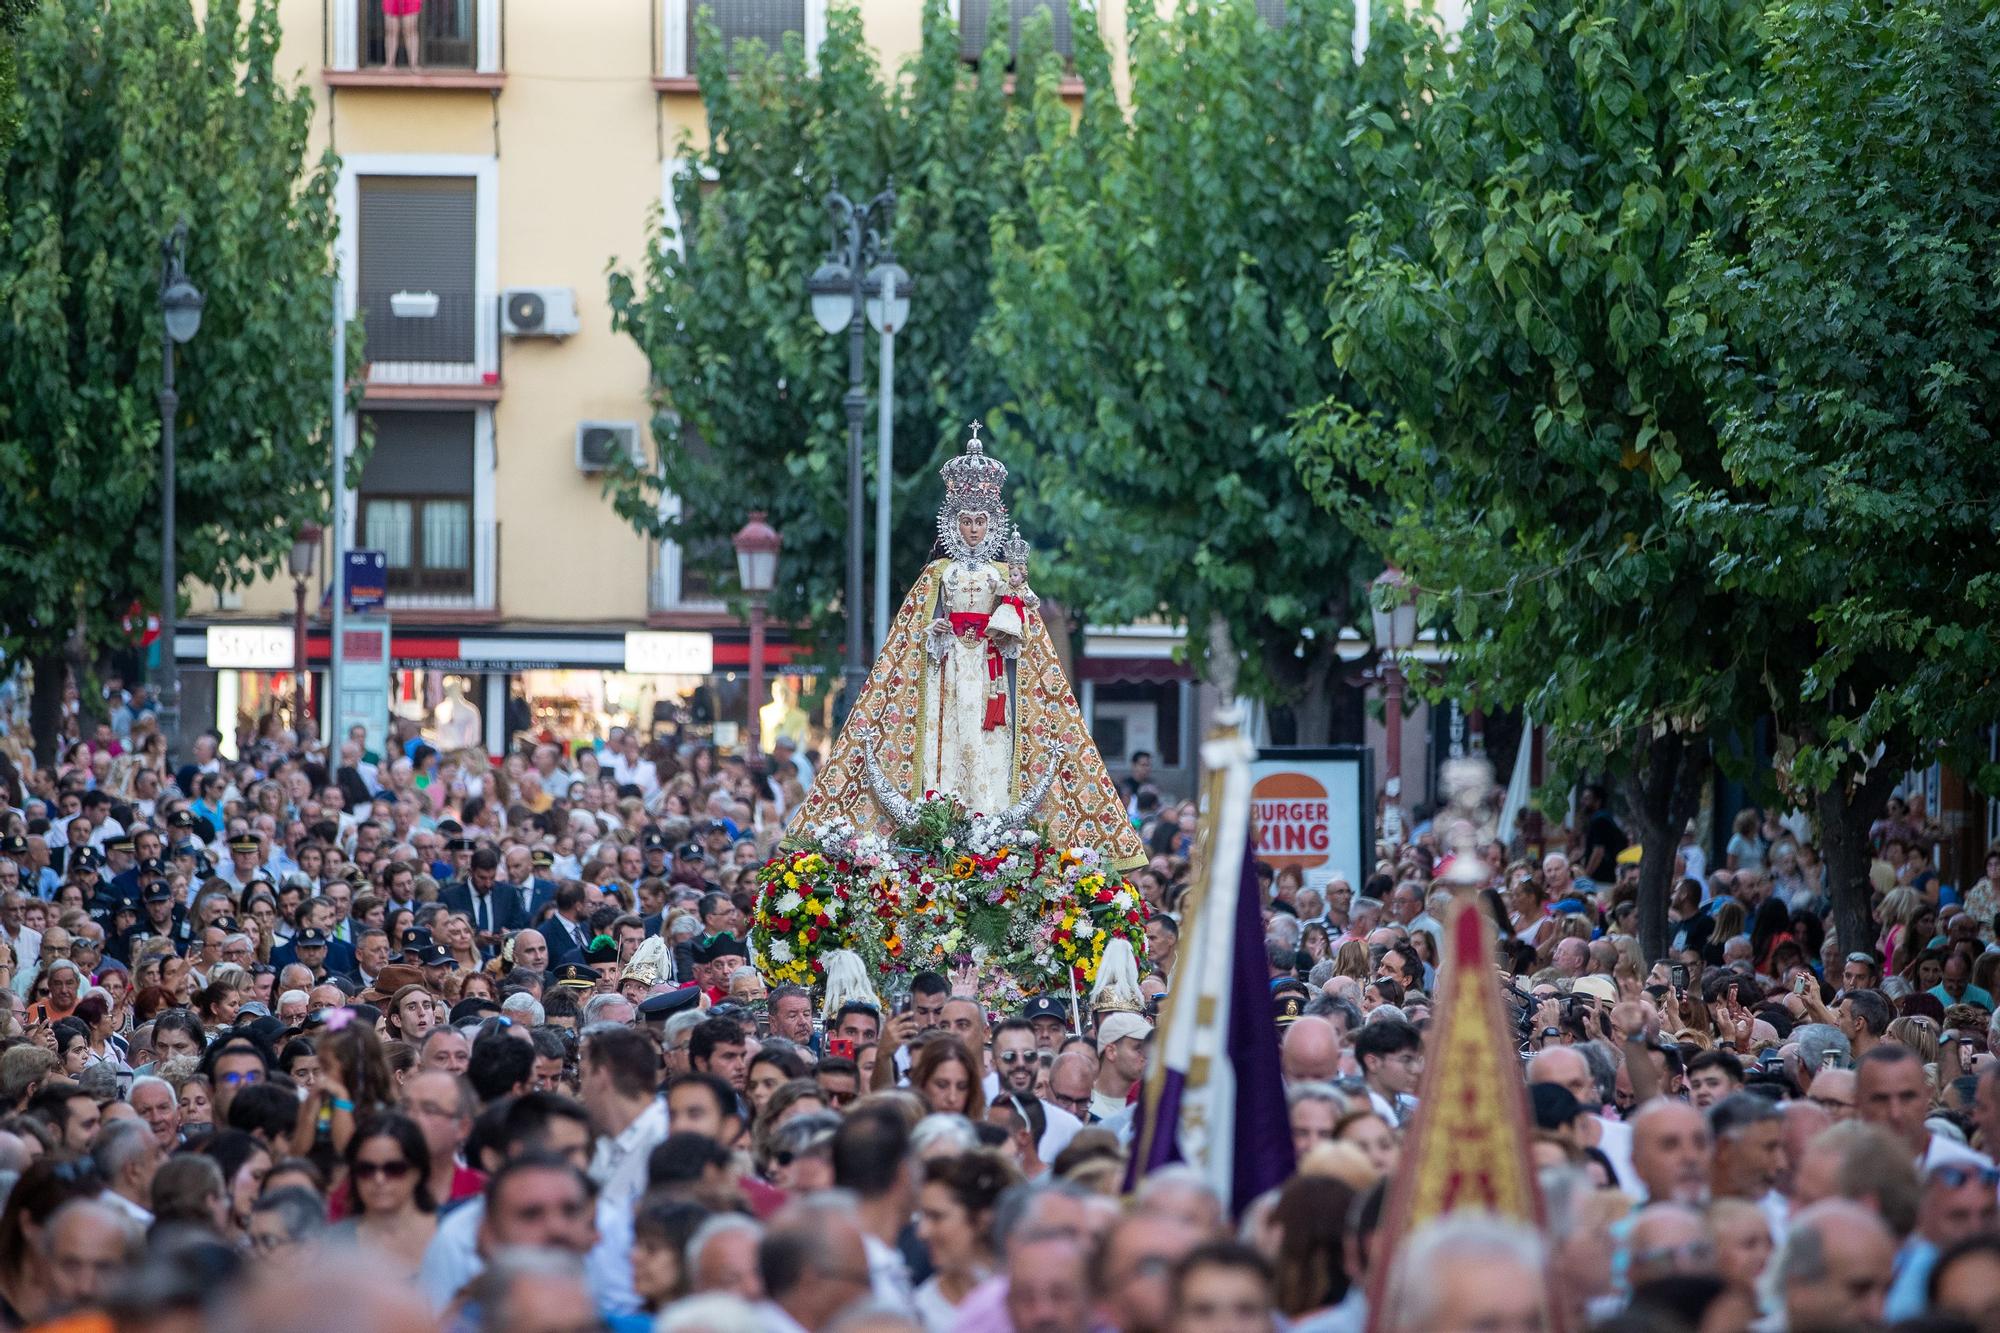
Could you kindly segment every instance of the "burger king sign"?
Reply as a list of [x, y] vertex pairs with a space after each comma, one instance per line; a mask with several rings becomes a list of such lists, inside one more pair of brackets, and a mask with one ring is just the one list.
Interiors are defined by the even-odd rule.
[[1251, 823], [1258, 859], [1276, 868], [1295, 867], [1302, 872], [1308, 885], [1320, 886], [1338, 874], [1357, 886], [1364, 881], [1364, 853], [1369, 844], [1366, 793], [1372, 789], [1370, 753], [1363, 747], [1326, 747], [1306, 749], [1271, 748], [1262, 751], [1252, 766]]

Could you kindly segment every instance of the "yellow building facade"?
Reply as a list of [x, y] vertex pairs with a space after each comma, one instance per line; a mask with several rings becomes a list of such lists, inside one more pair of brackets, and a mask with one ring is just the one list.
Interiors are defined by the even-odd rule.
[[[685, 143], [706, 133], [694, 68], [693, 0], [281, 0], [283, 62], [316, 98], [312, 146], [338, 155], [338, 258], [346, 315], [366, 325], [365, 401], [349, 436], [365, 425], [375, 442], [360, 484], [345, 496], [349, 548], [383, 552], [396, 711], [427, 722], [450, 685], [480, 709], [480, 740], [496, 754], [524, 729], [576, 741], [624, 723], [670, 724], [729, 745], [742, 710], [748, 635], [670, 545], [649, 542], [611, 509], [600, 484], [607, 453], [649, 454], [648, 365], [635, 344], [611, 328], [606, 265], [637, 266], [652, 237], [651, 211], [668, 210]], [[228, 749], [267, 718], [292, 718], [295, 580], [281, 577], [232, 593], [196, 592], [179, 637], [186, 727], [215, 726]], [[778, 41], [796, 31], [810, 52], [825, 34], [828, 0], [708, 0], [727, 37]], [[919, 0], [858, 0], [866, 37], [884, 67], [894, 69], [919, 48]], [[314, 710], [328, 729], [328, 549], [323, 545], [306, 583], [308, 675]], [[1106, 4], [1098, 20], [1115, 47], [1123, 26], [1122, 3]], [[982, 34], [991, 0], [958, 0]], [[781, 677], [789, 657], [780, 633], [766, 664]], [[1051, 0], [1010, 0], [1017, 19]], [[328, 306], [331, 294], [305, 290], [298, 298]]]

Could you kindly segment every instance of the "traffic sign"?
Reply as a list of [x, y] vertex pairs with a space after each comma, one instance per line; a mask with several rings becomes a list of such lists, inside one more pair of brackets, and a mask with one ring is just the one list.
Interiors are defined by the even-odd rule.
[[386, 554], [382, 550], [363, 550], [347, 551], [344, 575], [345, 594], [349, 611], [364, 611], [380, 609], [386, 602]]

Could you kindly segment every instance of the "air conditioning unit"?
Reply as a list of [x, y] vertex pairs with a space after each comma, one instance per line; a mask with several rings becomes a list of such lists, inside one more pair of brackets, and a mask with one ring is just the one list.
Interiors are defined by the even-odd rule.
[[622, 455], [636, 465], [644, 462], [638, 422], [580, 421], [576, 429], [575, 448], [576, 464], [580, 472], [591, 474], [604, 472], [611, 466], [613, 459]]
[[512, 337], [564, 337], [577, 333], [579, 326], [573, 289], [561, 287], [525, 287], [507, 289], [503, 296], [503, 332]]

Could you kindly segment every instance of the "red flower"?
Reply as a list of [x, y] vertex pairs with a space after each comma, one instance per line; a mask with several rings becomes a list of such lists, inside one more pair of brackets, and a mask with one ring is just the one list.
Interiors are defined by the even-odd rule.
[[845, 887], [841, 887], [836, 890], [836, 897], [842, 901], [847, 901], [850, 896], [849, 890]]
[[805, 940], [809, 945], [817, 943], [819, 936], [819, 929], [812, 927], [808, 927], [805, 932]]
[[1099, 889], [1095, 896], [1095, 901], [1100, 904], [1108, 903], [1114, 900], [1115, 894], [1112, 888], [1107, 887]]
[[844, 875], [851, 873], [852, 868], [850, 864], [844, 860], [836, 863], [836, 867], [839, 873]]
[[789, 918], [778, 918], [772, 922], [772, 929], [777, 932], [783, 934], [791, 933], [793, 926]]
[[814, 918], [816, 926], [823, 929], [831, 928], [832, 924], [831, 918], [826, 913], [818, 913]]

